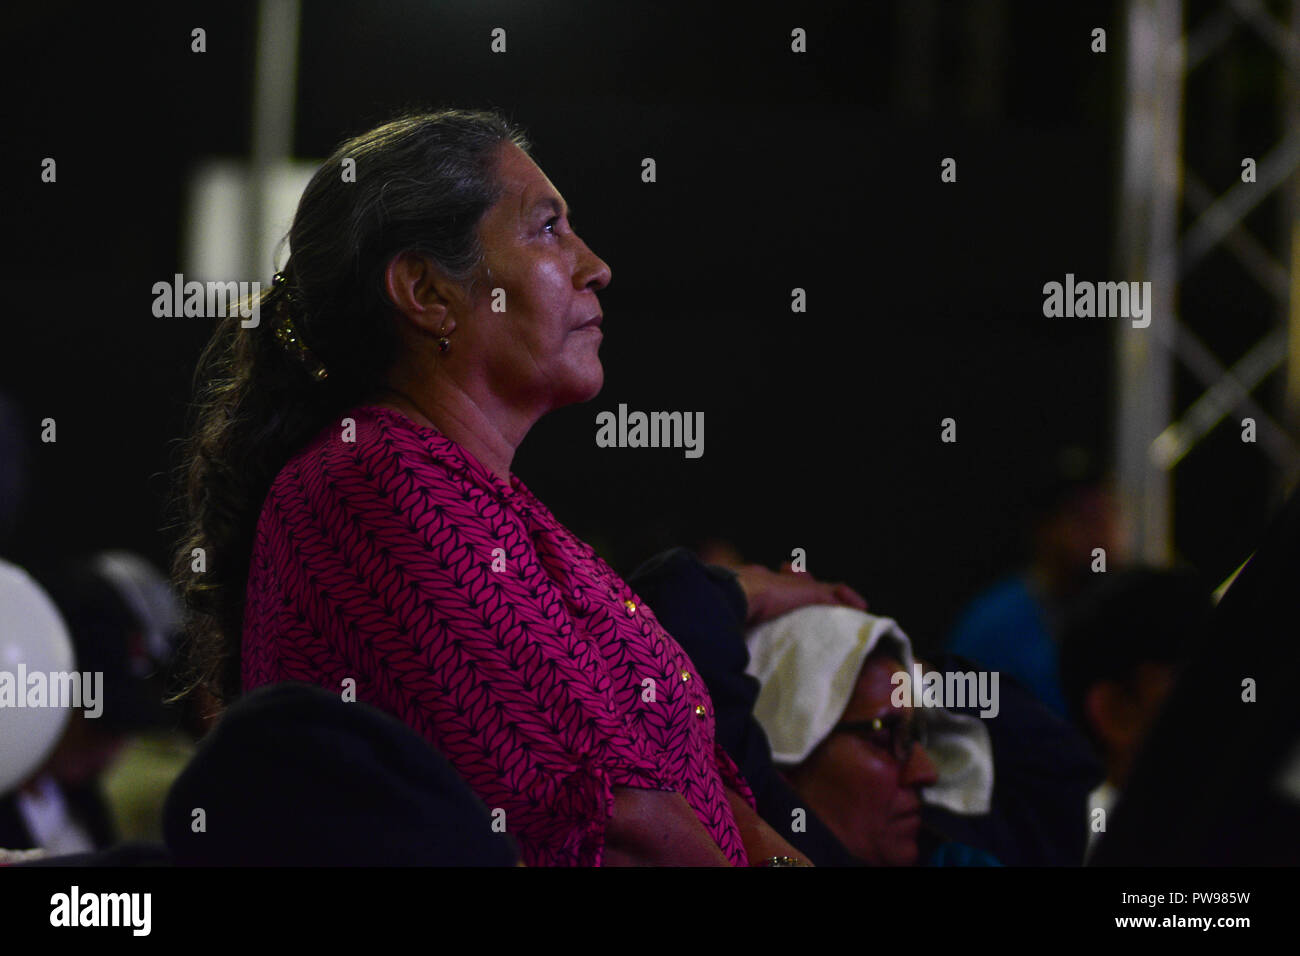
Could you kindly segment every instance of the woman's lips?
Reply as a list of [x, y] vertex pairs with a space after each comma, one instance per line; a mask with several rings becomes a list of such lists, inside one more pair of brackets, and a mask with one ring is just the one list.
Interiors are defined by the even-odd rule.
[[921, 818], [921, 803], [916, 804], [908, 807], [896, 815], [897, 820], [904, 823], [920, 822]]
[[905, 833], [912, 834], [919, 831], [922, 821], [920, 812], [916, 811], [896, 818], [894, 826]]

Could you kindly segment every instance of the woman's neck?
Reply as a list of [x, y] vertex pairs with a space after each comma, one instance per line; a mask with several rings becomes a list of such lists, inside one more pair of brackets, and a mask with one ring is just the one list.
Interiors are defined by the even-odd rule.
[[415, 421], [432, 427], [465, 449], [495, 475], [509, 485], [511, 477], [510, 469], [516, 449], [529, 428], [509, 424], [509, 416], [502, 413], [491, 414], [463, 390], [451, 383], [441, 388], [416, 388], [407, 383], [384, 386], [373, 404], [390, 406]]

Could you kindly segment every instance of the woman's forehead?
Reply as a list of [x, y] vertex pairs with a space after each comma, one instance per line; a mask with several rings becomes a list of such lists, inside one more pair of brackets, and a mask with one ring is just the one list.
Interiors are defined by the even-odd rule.
[[563, 199], [557, 190], [537, 164], [514, 144], [508, 144], [498, 171], [499, 179], [505, 190], [502, 199], [521, 216], [527, 215], [535, 206], [548, 199], [563, 204]]
[[874, 717], [893, 708], [890, 699], [894, 689], [893, 675], [903, 669], [899, 659], [889, 655], [870, 658], [861, 669], [852, 694], [845, 710], [845, 719], [862, 719]]

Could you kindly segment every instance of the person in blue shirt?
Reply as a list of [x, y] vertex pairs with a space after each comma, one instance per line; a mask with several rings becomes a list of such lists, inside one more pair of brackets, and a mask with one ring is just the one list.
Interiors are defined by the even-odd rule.
[[[1031, 496], [1030, 541], [1030, 566], [1005, 577], [974, 598], [958, 618], [946, 645], [951, 652], [974, 660], [1023, 684], [1054, 714], [1069, 719], [1060, 677], [1059, 647], [1062, 622], [1068, 606], [1094, 579], [1095, 574], [1119, 560], [1118, 512], [1104, 476], [1081, 450], [1072, 448], [1059, 454], [1051, 473]], [[1097, 549], [1103, 549], [1105, 564], [1100, 564]]]

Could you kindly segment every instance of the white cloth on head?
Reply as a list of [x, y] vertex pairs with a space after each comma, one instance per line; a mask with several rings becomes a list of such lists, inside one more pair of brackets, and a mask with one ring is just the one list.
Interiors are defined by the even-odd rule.
[[[770, 740], [775, 764], [789, 766], [801, 764], [840, 720], [855, 688], [863, 663], [881, 641], [891, 645], [906, 674], [913, 674], [913, 656], [909, 639], [893, 619], [875, 616], [853, 608], [817, 605], [800, 608], [751, 630], [747, 636], [750, 661], [746, 671], [762, 685], [753, 713]], [[994, 773], [991, 740], [980, 718], [958, 714], [934, 706], [926, 709], [929, 737], [926, 750], [937, 768], [938, 783], [921, 791], [925, 802], [965, 816], [990, 812]]]

